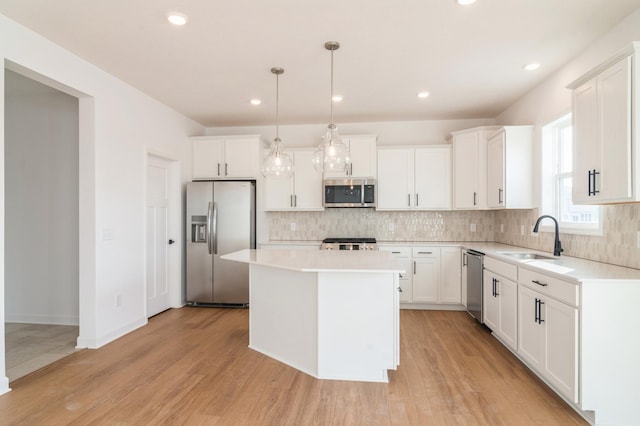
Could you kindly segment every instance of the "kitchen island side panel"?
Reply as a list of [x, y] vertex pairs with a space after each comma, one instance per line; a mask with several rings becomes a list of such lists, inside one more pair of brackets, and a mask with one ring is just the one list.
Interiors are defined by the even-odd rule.
[[318, 377], [326, 379], [375, 381], [388, 382], [387, 369], [396, 369], [395, 356], [395, 298], [394, 273], [352, 273], [327, 272], [318, 274], [318, 340], [319, 344], [318, 363]]
[[250, 321], [249, 330], [250, 336], [249, 347], [257, 351], [317, 378], [317, 353], [318, 349], [317, 334], [317, 273], [305, 273], [259, 265], [250, 264], [250, 301], [249, 315]]

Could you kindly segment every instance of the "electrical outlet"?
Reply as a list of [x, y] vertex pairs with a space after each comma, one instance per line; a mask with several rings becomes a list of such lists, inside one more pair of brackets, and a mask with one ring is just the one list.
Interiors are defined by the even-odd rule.
[[471, 225], [470, 223], [470, 230], [472, 233], [476, 232], [477, 226], [476, 228], [476, 224], [472, 223]]
[[291, 222], [290, 225], [290, 230], [292, 231], [296, 231], [296, 224], [295, 222]]

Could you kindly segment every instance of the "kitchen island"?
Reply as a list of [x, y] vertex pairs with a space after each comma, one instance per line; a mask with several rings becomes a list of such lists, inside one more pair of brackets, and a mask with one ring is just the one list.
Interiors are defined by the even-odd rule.
[[224, 255], [223, 259], [250, 264], [250, 332], [249, 347], [279, 361], [317, 378], [324, 379], [388, 382], [387, 370], [396, 369], [399, 364], [399, 316], [398, 275], [405, 271], [388, 252], [370, 251], [363, 252], [284, 250], [244, 250]]

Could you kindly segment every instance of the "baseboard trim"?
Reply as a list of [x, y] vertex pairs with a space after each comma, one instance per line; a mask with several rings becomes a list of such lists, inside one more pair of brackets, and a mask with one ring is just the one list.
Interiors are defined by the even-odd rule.
[[145, 318], [141, 318], [126, 325], [99, 337], [93, 338], [80, 335], [77, 340], [77, 344], [76, 348], [81, 349], [87, 348], [90, 349], [97, 349], [147, 324], [149, 319]]

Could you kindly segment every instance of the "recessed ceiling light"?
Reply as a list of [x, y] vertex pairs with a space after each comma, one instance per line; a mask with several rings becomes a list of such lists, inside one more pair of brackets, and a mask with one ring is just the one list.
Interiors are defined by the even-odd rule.
[[262, 101], [259, 99], [251, 99], [250, 101], [251, 105], [256, 105], [256, 106], [261, 104]]
[[524, 65], [523, 67], [525, 70], [530, 71], [536, 70], [540, 67], [540, 63], [534, 62]]
[[332, 101], [335, 102], [341, 102], [343, 100], [343, 96], [341, 95], [333, 95], [332, 97]]
[[186, 15], [179, 13], [170, 13], [167, 18], [170, 23], [177, 26], [181, 26], [186, 24], [187, 20], [187, 19]]
[[417, 94], [417, 97], [421, 99], [425, 99], [425, 98], [429, 97], [430, 93], [427, 91], [422, 91]]
[[476, 0], [457, 0], [457, 3], [460, 5], [470, 5], [476, 2]]

